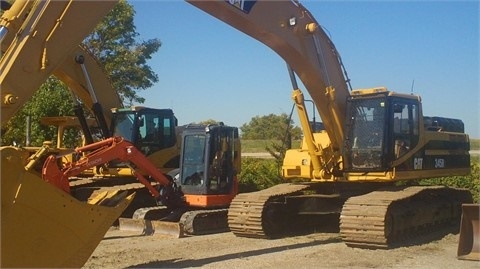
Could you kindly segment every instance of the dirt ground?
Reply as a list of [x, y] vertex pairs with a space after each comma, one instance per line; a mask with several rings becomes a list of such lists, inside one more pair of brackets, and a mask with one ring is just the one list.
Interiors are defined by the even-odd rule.
[[162, 235], [143, 236], [138, 232], [121, 231], [112, 226], [83, 268], [218, 268], [298, 268], [446, 268], [480, 268], [480, 262], [460, 260], [456, 258], [459, 234], [449, 234], [429, 243], [397, 248], [388, 250], [369, 250], [348, 247], [342, 242], [339, 233], [315, 233], [287, 237], [271, 240], [244, 238], [237, 237], [231, 232], [217, 234], [179, 238], [173, 238]]

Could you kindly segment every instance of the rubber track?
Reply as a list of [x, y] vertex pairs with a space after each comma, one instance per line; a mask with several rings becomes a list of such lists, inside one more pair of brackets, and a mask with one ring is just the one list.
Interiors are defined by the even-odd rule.
[[180, 220], [174, 221], [175, 217], [171, 220], [164, 219], [164, 217], [168, 217], [169, 212], [172, 211], [163, 206], [158, 206], [154, 207], [150, 207], [140, 208], [136, 210], [132, 218], [137, 219], [153, 220], [163, 222], [174, 222], [180, 224], [184, 233], [188, 235], [200, 235], [227, 232], [229, 231], [227, 219], [227, 208], [223, 209], [217, 209], [195, 210], [187, 211], [179, 216]]
[[180, 220], [180, 222], [183, 226], [185, 233], [191, 235], [200, 235], [218, 233], [224, 232], [228, 232], [229, 230], [227, 219], [227, 215], [228, 209], [223, 209], [199, 210], [188, 211], [183, 214]]
[[267, 189], [255, 192], [238, 194], [231, 203], [228, 212], [228, 225], [231, 231], [237, 236], [242, 237], [265, 238], [269, 238], [272, 236], [264, 228], [264, 223], [265, 219], [263, 214], [267, 204], [271, 199], [295, 193], [309, 188], [308, 185], [286, 183], [284, 184], [280, 184]]
[[147, 218], [147, 214], [151, 212], [160, 211], [164, 215], [168, 214], [169, 209], [165, 206], [155, 206], [151, 207], [145, 207], [136, 209], [132, 217], [134, 219], [147, 219], [152, 220], [152, 218]]
[[439, 231], [460, 218], [461, 212], [461, 204], [471, 200], [471, 194], [465, 189], [455, 189], [438, 186], [416, 186], [403, 189], [376, 191], [363, 195], [349, 198], [344, 205], [340, 218], [340, 233], [343, 240], [348, 246], [366, 248], [389, 248], [410, 239], [425, 236], [433, 231]]

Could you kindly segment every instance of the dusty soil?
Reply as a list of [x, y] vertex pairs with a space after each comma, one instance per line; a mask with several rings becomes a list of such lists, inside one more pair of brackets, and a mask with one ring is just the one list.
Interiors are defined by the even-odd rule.
[[428, 243], [414, 245], [387, 250], [368, 250], [347, 247], [342, 241], [338, 233], [326, 232], [292, 236], [271, 240], [244, 238], [237, 237], [231, 232], [217, 234], [179, 238], [173, 238], [162, 235], [143, 236], [138, 232], [121, 231], [113, 226], [83, 268], [190, 268], [194, 267], [211, 268], [311, 268], [461, 268], [480, 268], [480, 262], [472, 261], [458, 260], [456, 256], [458, 245], [458, 234], [450, 234]]

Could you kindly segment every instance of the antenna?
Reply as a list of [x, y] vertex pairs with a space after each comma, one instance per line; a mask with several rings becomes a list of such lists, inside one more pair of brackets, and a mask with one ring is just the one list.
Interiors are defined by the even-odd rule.
[[411, 87], [411, 95], [413, 95], [413, 92], [415, 80], [413, 79]]

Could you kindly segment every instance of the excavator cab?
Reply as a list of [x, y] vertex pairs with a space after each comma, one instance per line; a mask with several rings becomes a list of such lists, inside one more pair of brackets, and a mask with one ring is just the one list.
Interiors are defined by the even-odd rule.
[[171, 147], [175, 144], [176, 140], [175, 133], [175, 126], [177, 126], [177, 120], [171, 109], [157, 109], [134, 106], [129, 108], [112, 109], [113, 117], [111, 127], [112, 125], [112, 136], [120, 136], [131, 142], [144, 154], [148, 156], [154, 152], [163, 149]]
[[212, 207], [228, 205], [236, 194], [238, 189], [238, 184], [236, 177], [240, 170], [240, 145], [238, 131], [237, 127], [230, 127], [222, 124], [216, 125], [187, 125], [183, 131], [182, 138], [183, 140], [181, 154], [180, 170], [177, 185], [181, 186], [182, 191], [185, 195], [187, 203], [192, 206], [205, 207]]
[[[160, 109], [148, 108], [140, 106], [134, 106], [127, 108], [112, 108], [112, 119], [110, 136], [122, 137], [133, 144], [139, 150], [153, 163], [158, 167], [163, 167], [166, 172], [179, 167], [179, 157], [177, 145], [176, 128], [178, 121], [171, 109]], [[131, 169], [124, 163], [116, 161], [111, 161], [107, 166], [97, 167], [95, 173], [107, 175], [131, 176]]]
[[[388, 170], [394, 158], [394, 140], [393, 135], [397, 136], [396, 140], [403, 142], [403, 146], [404, 152], [414, 147], [418, 139], [418, 130], [419, 126], [418, 115], [418, 105], [416, 99], [405, 99], [401, 102], [396, 101], [386, 95], [386, 89], [381, 88], [379, 89], [374, 89], [378, 94], [352, 95], [347, 106], [349, 109], [349, 120], [347, 129], [346, 150], [346, 171], [353, 171], [378, 172]], [[392, 112], [395, 116], [395, 121], [388, 120], [392, 116]], [[391, 133], [392, 126], [394, 130], [394, 134]], [[406, 108], [404, 114], [402, 108]], [[399, 119], [397, 114], [401, 114]], [[393, 127], [391, 123], [395, 123]]]
[[[420, 100], [419, 96], [400, 94], [388, 91], [384, 87], [365, 90], [354, 90], [348, 102], [348, 120], [346, 128], [345, 151], [345, 172], [383, 172], [395, 170], [399, 172], [426, 169], [432, 169], [469, 168], [470, 162], [468, 152], [468, 137], [463, 132], [463, 123], [459, 120], [434, 117], [436, 121], [431, 122], [430, 117], [422, 117]], [[427, 150], [444, 150], [459, 149], [458, 155], [447, 155], [440, 152], [433, 154]], [[456, 138], [440, 143], [435, 142], [444, 132], [451, 132], [450, 137]], [[439, 126], [439, 122], [447, 122], [451, 124]], [[425, 142], [432, 139], [430, 143]], [[441, 128], [442, 133], [438, 132]]]

